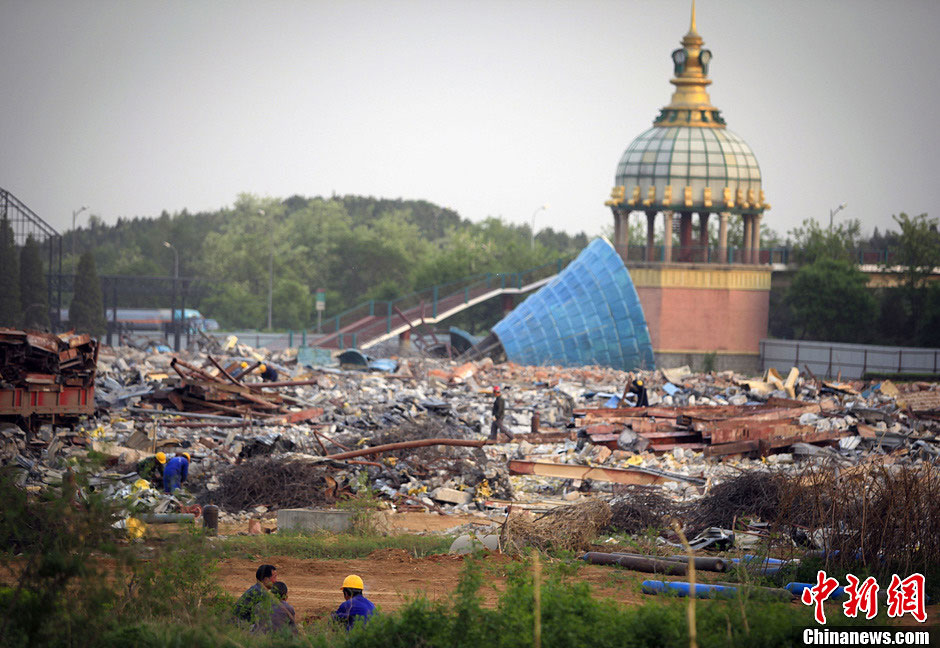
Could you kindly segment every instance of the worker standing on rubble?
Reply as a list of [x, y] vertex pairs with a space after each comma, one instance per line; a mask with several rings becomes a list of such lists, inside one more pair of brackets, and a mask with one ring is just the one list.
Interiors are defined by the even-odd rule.
[[492, 388], [495, 396], [492, 408], [492, 414], [493, 418], [491, 426], [490, 440], [497, 440], [499, 432], [503, 432], [510, 440], [514, 437], [504, 426], [503, 422], [505, 414], [505, 401], [503, 397], [499, 386], [497, 385]]
[[150, 483], [151, 487], [160, 488], [163, 484], [163, 472], [167, 459], [164, 452], [158, 452], [154, 455], [146, 458], [137, 463], [137, 472], [140, 477]]
[[265, 364], [261, 364], [259, 367], [260, 375], [264, 382], [273, 382], [277, 381], [278, 377], [278, 372], [273, 366], [269, 366]]
[[636, 400], [635, 407], [648, 407], [649, 403], [647, 391], [644, 381], [638, 377], [633, 382], [630, 387], [630, 393], [636, 394]]
[[188, 476], [188, 469], [191, 456], [187, 451], [168, 460], [163, 471], [163, 476], [164, 492], [171, 493], [175, 490], [180, 489]]
[[363, 618], [363, 623], [367, 623], [369, 618], [375, 613], [375, 605], [363, 596], [364, 583], [359, 575], [349, 575], [343, 580], [342, 589], [345, 600], [332, 615], [333, 620], [345, 622], [347, 631], [351, 629], [358, 617]]

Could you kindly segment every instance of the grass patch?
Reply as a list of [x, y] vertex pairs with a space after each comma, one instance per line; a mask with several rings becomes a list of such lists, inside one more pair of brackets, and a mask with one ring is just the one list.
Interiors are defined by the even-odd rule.
[[274, 555], [310, 559], [330, 559], [363, 558], [375, 551], [385, 549], [401, 549], [416, 557], [447, 553], [454, 539], [452, 536], [427, 535], [399, 535], [387, 536], [351, 534], [320, 534], [278, 533], [269, 535], [249, 536], [233, 536], [219, 540], [217, 544], [222, 558], [234, 558], [255, 559], [259, 557]]
[[932, 373], [902, 373], [880, 372], [866, 372], [862, 377], [863, 381], [886, 380], [890, 380], [897, 383], [912, 382], [935, 382], [940, 381], [940, 374]]

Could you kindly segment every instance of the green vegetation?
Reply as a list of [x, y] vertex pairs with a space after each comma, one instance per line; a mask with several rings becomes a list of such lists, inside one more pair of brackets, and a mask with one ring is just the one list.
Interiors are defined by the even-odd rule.
[[41, 328], [47, 328], [49, 324], [48, 301], [47, 296], [48, 288], [40, 254], [40, 246], [36, 239], [30, 235], [21, 250], [19, 271], [20, 277], [20, 295], [23, 317], [23, 326], [30, 329]]
[[[940, 284], [927, 280], [931, 268], [940, 267], [940, 235], [937, 231], [937, 219], [931, 219], [924, 214], [912, 218], [902, 213], [894, 218], [901, 231], [879, 234], [877, 230], [867, 242], [860, 237], [860, 222], [851, 220], [837, 225], [831, 230], [822, 228], [815, 220], [804, 221], [803, 226], [790, 232], [793, 242], [791, 261], [802, 265], [788, 286], [771, 291], [770, 332], [774, 337], [932, 347], [940, 346]], [[883, 250], [886, 254], [878, 263], [884, 272], [896, 272], [900, 267], [902, 279], [900, 286], [873, 288], [867, 285], [870, 276], [850, 271], [859, 260], [857, 254], [862, 249]]]
[[5, 212], [0, 218], [0, 325], [16, 327], [20, 324], [21, 316], [19, 273], [14, 234]]
[[940, 374], [928, 373], [901, 373], [879, 372], [867, 372], [860, 378], [864, 381], [875, 381], [890, 380], [895, 383], [914, 382], [940, 382]]
[[871, 336], [871, 326], [877, 311], [876, 299], [867, 288], [867, 276], [848, 261], [820, 257], [798, 271], [788, 292], [787, 298], [795, 321], [795, 330], [799, 339], [807, 339], [852, 342], [866, 342]]
[[[200, 278], [187, 297], [187, 304], [218, 320], [226, 328], [262, 328], [266, 323], [269, 265], [274, 254], [273, 327], [298, 329], [315, 325], [313, 294], [319, 288], [326, 289], [327, 316], [332, 316], [367, 299], [394, 299], [431, 286], [482, 273], [521, 271], [575, 254], [588, 243], [587, 235], [572, 236], [546, 228], [540, 231], [531, 250], [529, 225], [511, 225], [492, 217], [479, 224], [461, 218], [456, 212], [424, 201], [389, 200], [356, 196], [274, 199], [241, 195], [232, 207], [209, 213], [162, 215], [155, 219], [121, 219], [111, 227], [94, 217], [87, 228], [66, 234], [64, 249], [70, 249], [71, 238], [76, 237], [76, 250], [94, 249], [99, 269], [103, 274], [173, 275], [173, 254], [162, 245], [167, 240], [179, 251], [180, 276]], [[167, 307], [166, 297], [142, 294], [126, 306]], [[473, 328], [482, 317], [499, 318], [499, 304], [475, 313], [472, 321], [453, 323]], [[66, 272], [76, 267], [76, 259], [68, 256], [63, 263]]]
[[[909, 318], [907, 330], [914, 333], [919, 338], [930, 337], [932, 342], [939, 338], [936, 325], [940, 322], [940, 293], [935, 286], [933, 291], [928, 292], [926, 285], [927, 278], [936, 267], [940, 267], [940, 237], [937, 219], [929, 219], [925, 213], [911, 219], [905, 212], [893, 217], [900, 228], [900, 234], [893, 263], [904, 268], [904, 281], [901, 290]], [[924, 312], [928, 306], [932, 309]]]
[[103, 297], [96, 267], [94, 255], [90, 252], [84, 252], [80, 259], [75, 280], [75, 285], [73, 298], [69, 308], [69, 321], [70, 327], [79, 333], [86, 333], [96, 336], [104, 335], [107, 326], [104, 314]]
[[375, 551], [383, 549], [401, 549], [416, 557], [446, 553], [453, 541], [453, 537], [433, 535], [399, 535], [385, 536], [353, 534], [322, 534], [279, 533], [265, 536], [232, 536], [217, 544], [221, 557], [254, 559], [266, 555], [288, 556], [298, 558], [321, 559], [363, 558]]
[[383, 503], [369, 485], [369, 474], [363, 471], [358, 474], [355, 493], [348, 495], [338, 503], [338, 508], [352, 512], [353, 516], [352, 524], [354, 533], [361, 536], [368, 536], [375, 535], [378, 529], [378, 512], [383, 507]]
[[[307, 620], [298, 637], [253, 635], [231, 624], [233, 597], [221, 590], [216, 579], [217, 560], [228, 555], [281, 555], [318, 545], [335, 557], [324, 538], [270, 536], [214, 540], [193, 529], [149, 546], [127, 542], [112, 523], [122, 511], [89, 486], [82, 468], [67, 473], [62, 484], [40, 495], [29, 495], [16, 486], [16, 469], [0, 469], [0, 564], [6, 585], [0, 589], [0, 645], [21, 648], [28, 646], [106, 647], [187, 645], [208, 646], [532, 646], [535, 615], [539, 613], [543, 646], [689, 646], [686, 602], [669, 597], [653, 597], [633, 607], [595, 598], [588, 584], [577, 577], [582, 566], [571, 558], [548, 560], [540, 587], [540, 607], [536, 610], [530, 558], [499, 565], [506, 587], [494, 591], [496, 606], [482, 604], [486, 565], [469, 556], [454, 594], [436, 602], [418, 596], [396, 611], [381, 611], [366, 627], [358, 626], [348, 634], [326, 620]], [[788, 646], [798, 639], [801, 628], [812, 624], [810, 608], [743, 598], [709, 601], [698, 606], [695, 620], [699, 646]], [[375, 547], [377, 539], [354, 535], [335, 539], [335, 547], [360, 546], [356, 558]], [[830, 624], [848, 622], [838, 616]], [[382, 541], [386, 546], [397, 541], [391, 538]], [[427, 538], [428, 544], [445, 540]]]

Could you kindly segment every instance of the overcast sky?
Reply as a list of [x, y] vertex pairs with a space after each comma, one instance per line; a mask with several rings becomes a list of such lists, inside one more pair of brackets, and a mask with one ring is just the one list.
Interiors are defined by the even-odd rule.
[[[492, 215], [523, 224], [543, 202], [551, 207], [538, 215], [539, 225], [594, 234], [613, 220], [605, 206], [620, 154], [652, 121], [672, 94], [670, 54], [689, 27], [690, 0], [462, 1], [452, 0], [162, 1], [0, 0], [0, 184], [60, 231], [70, 228], [71, 211], [85, 204], [105, 220], [180, 211], [214, 210], [232, 204], [240, 192], [275, 197], [351, 194], [430, 200], [476, 221]], [[712, 53], [710, 95], [732, 130], [749, 142], [760, 163], [767, 200], [773, 205], [764, 222], [783, 234], [810, 216], [827, 222], [829, 209], [847, 201], [842, 217], [860, 218], [865, 230], [890, 226], [895, 212], [940, 214], [940, 138], [936, 38], [940, 30], [940, 1], [926, 0], [698, 0], [698, 29]]]

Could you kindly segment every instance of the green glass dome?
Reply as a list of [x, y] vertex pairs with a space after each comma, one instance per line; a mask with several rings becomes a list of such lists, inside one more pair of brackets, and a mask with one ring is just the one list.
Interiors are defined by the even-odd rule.
[[720, 111], [712, 104], [706, 88], [711, 84], [707, 71], [713, 58], [711, 51], [703, 48], [703, 40], [696, 30], [694, 1], [690, 30], [682, 39], [681, 48], [673, 51], [674, 77], [670, 81], [676, 88], [669, 104], [663, 107], [652, 128], [638, 136], [625, 151], [618, 165], [610, 200], [605, 203], [617, 213], [673, 211], [706, 213], [732, 212], [755, 215], [769, 208], [762, 193], [760, 170], [755, 156], [743, 139], [728, 130]]
[[624, 187], [625, 199], [638, 209], [649, 208], [659, 210], [671, 209], [679, 211], [762, 211], [762, 203], [760, 170], [755, 156], [743, 139], [725, 128], [669, 126], [654, 126], [637, 137], [625, 151], [617, 167], [615, 184]]

